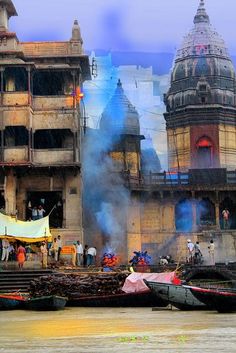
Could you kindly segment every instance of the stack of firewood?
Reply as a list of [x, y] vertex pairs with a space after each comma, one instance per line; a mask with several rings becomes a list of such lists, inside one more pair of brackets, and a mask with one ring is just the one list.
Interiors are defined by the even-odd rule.
[[55, 275], [43, 276], [30, 282], [30, 296], [35, 297], [53, 295], [65, 296], [69, 298], [75, 298], [94, 295], [103, 295], [116, 294], [121, 293], [121, 289], [128, 274], [126, 273], [119, 273], [115, 274], [104, 274], [82, 275], [77, 274], [59, 275]]

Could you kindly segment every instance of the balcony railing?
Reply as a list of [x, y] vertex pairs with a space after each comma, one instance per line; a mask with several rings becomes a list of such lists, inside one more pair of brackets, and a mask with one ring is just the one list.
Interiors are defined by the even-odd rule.
[[4, 92], [6, 93], [2, 93], [3, 97], [3, 105], [6, 106], [24, 106], [28, 105], [29, 99], [28, 92]]
[[6, 163], [14, 163], [27, 162], [28, 160], [28, 147], [26, 146], [18, 146], [20, 147], [15, 146], [13, 147], [5, 147], [4, 149], [3, 158], [3, 162]]
[[65, 95], [61, 96], [34, 96], [33, 99], [33, 109], [38, 110], [44, 110], [69, 109], [73, 109], [73, 99], [72, 95]]
[[36, 164], [46, 165], [65, 164], [74, 163], [74, 150], [72, 149], [52, 149], [48, 150], [42, 149], [36, 149], [34, 150], [33, 151], [33, 157], [32, 162]]
[[179, 172], [175, 173], [171, 172], [155, 173], [151, 173], [144, 175], [140, 174], [140, 177], [135, 177], [125, 172], [123, 175], [127, 183], [131, 186], [147, 187], [160, 186], [170, 186], [168, 187], [195, 185], [203, 186], [221, 185], [219, 186], [232, 185], [236, 185], [236, 171], [228, 171], [222, 167], [218, 169], [193, 169], [188, 172]]

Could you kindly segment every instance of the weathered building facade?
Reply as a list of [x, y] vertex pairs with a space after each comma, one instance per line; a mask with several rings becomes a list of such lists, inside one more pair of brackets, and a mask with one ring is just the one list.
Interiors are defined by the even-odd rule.
[[65, 236], [65, 241], [72, 236], [82, 239], [83, 235], [82, 218], [82, 192], [80, 151], [81, 147], [81, 111], [78, 98], [83, 81], [90, 78], [90, 70], [88, 56], [83, 53], [80, 29], [77, 21], [74, 22], [71, 39], [66, 42], [19, 42], [16, 33], [11, 32], [8, 25], [9, 17], [17, 15], [13, 2], [9, 0], [0, 0], [0, 96], [1, 100], [0, 111], [0, 187], [1, 193], [0, 206], [8, 215], [17, 215], [18, 219], [28, 220], [31, 216], [31, 211], [34, 206], [42, 205], [48, 215], [51, 211], [50, 218], [50, 227]]

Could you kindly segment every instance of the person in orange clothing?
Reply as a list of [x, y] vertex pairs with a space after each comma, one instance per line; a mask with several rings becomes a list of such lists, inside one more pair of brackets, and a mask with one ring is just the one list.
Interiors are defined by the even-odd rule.
[[72, 264], [75, 268], [76, 266], [76, 248], [77, 242], [74, 242], [71, 249], [72, 251], [71, 256], [72, 254], [72, 260], [71, 258]]
[[26, 259], [26, 251], [24, 247], [20, 244], [17, 250], [17, 256], [18, 266], [20, 270], [22, 270], [24, 263]]

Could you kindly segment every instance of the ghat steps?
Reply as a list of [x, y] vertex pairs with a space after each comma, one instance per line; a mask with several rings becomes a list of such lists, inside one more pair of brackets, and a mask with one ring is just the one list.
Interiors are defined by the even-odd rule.
[[50, 270], [21, 270], [23, 271], [15, 270], [2, 270], [0, 273], [0, 292], [15, 292], [19, 291], [22, 292], [26, 292], [28, 291], [31, 280], [32, 280], [41, 276], [48, 275], [52, 273], [54, 271]]

